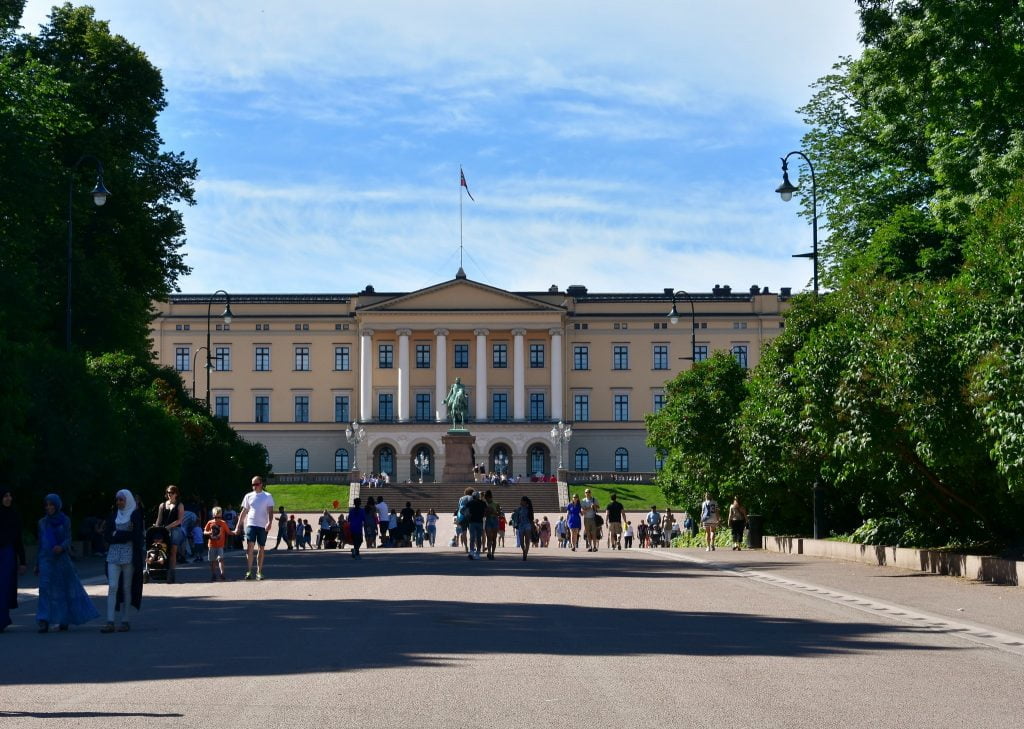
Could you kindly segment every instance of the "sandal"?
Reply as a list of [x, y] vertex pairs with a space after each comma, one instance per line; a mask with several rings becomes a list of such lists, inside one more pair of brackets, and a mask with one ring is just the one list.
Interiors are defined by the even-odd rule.
[[115, 632], [115, 626], [113, 622], [107, 622], [100, 630], [100, 632], [106, 634]]

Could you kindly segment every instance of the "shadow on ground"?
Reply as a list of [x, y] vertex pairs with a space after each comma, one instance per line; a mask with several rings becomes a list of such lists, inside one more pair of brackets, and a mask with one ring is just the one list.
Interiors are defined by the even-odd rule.
[[[494, 562], [465, 560], [457, 553], [382, 552], [357, 562], [342, 553], [275, 555], [267, 563], [269, 577], [294, 585], [295, 599], [267, 599], [260, 596], [268, 582], [244, 585], [250, 597], [224, 599], [224, 585], [214, 585], [202, 596], [175, 596], [173, 586], [152, 586], [129, 634], [99, 635], [99, 621], [62, 634], [35, 635], [27, 625], [26, 609], [15, 612], [20, 628], [0, 635], [6, 656], [21, 656], [0, 666], [0, 683], [7, 685], [135, 681], [251, 675], [297, 674], [417, 666], [451, 666], [483, 654], [594, 656], [768, 656], [811, 657], [888, 650], [934, 650], [913, 639], [921, 630], [906, 626], [859, 622], [832, 622], [735, 612], [702, 612], [515, 602], [513, 589], [509, 601], [485, 603], [457, 599], [459, 595], [440, 595], [431, 599], [370, 599], [332, 600], [307, 597], [317, 578], [387, 577], [381, 584], [397, 586], [403, 575], [601, 577], [708, 579], [715, 573], [692, 565], [633, 555], [607, 560], [554, 554], [524, 562], [509, 554]], [[208, 573], [197, 566], [181, 573], [192, 580]], [[237, 554], [229, 561], [236, 576], [240, 574]]]

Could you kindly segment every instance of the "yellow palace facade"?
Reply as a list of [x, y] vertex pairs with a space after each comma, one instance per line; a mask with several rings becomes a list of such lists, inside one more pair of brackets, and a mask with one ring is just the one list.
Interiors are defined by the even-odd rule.
[[[413, 292], [379, 293], [370, 286], [355, 294], [231, 294], [231, 322], [221, 319], [226, 295], [179, 294], [157, 305], [151, 336], [157, 360], [178, 370], [200, 398], [206, 397], [208, 352], [210, 408], [249, 440], [265, 444], [275, 474], [300, 480], [343, 480], [353, 471], [388, 473], [393, 481], [430, 480], [443, 471], [447, 414], [442, 400], [457, 377], [469, 393], [468, 428], [475, 437], [475, 461], [490, 470], [511, 475], [551, 474], [559, 467], [589, 473], [648, 474], [658, 469], [658, 456], [646, 444], [644, 414], [657, 411], [664, 404], [666, 382], [715, 350], [730, 351], [746, 367], [756, 366], [763, 345], [780, 331], [790, 291], [772, 293], [755, 285], [739, 293], [720, 285], [708, 293], [592, 293], [582, 286], [516, 293], [470, 280], [460, 271], [454, 279]], [[552, 426], [560, 421], [572, 426], [567, 443], [552, 437]], [[674, 325], [666, 315], [675, 302], [680, 316]], [[355, 422], [362, 440], [345, 436]]]

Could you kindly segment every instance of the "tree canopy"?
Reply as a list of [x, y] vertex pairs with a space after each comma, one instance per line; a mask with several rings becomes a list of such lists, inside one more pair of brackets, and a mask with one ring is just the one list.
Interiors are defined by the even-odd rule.
[[[108, 507], [116, 489], [129, 486], [153, 504], [167, 483], [177, 482], [190, 499], [237, 497], [250, 475], [267, 471], [264, 447], [246, 443], [225, 423], [210, 416], [204, 405], [189, 398], [178, 373], [153, 364], [149, 334], [153, 300], [164, 300], [187, 270], [182, 253], [185, 232], [180, 207], [193, 204], [197, 163], [180, 152], [165, 151], [156, 123], [166, 104], [162, 76], [138, 47], [116, 34], [87, 7], [58, 6], [37, 34], [17, 34], [24, 1], [0, 3], [0, 190], [0, 287], [0, 354], [5, 364], [0, 377], [0, 479], [32, 502], [48, 491], [59, 490], [69, 505]], [[73, 227], [72, 268], [72, 351], [64, 351], [67, 292], [67, 224], [69, 213]], [[106, 206], [96, 208], [89, 194], [99, 169], [101, 162], [106, 186], [113, 194]]]
[[[816, 84], [813, 97], [801, 110], [809, 126], [802, 148], [815, 164], [818, 197], [827, 226], [824, 279], [831, 291], [823, 296], [796, 296], [782, 333], [766, 347], [740, 401], [701, 379], [699, 367], [681, 376], [688, 387], [670, 386], [664, 419], [651, 422], [651, 445], [672, 446], [661, 480], [664, 486], [710, 480], [748, 495], [776, 532], [809, 532], [811, 485], [818, 479], [828, 486], [829, 524], [870, 541], [918, 545], [1020, 543], [1024, 530], [1018, 520], [1024, 506], [1024, 169], [1024, 6], [1014, 0], [858, 0], [864, 49], [860, 57], [843, 59]], [[696, 419], [709, 426], [714, 412], [730, 415], [714, 425], [714, 443], [688, 428]], [[701, 403], [688, 388], [702, 386], [716, 402]], [[692, 464], [713, 464], [710, 474], [697, 472]]]

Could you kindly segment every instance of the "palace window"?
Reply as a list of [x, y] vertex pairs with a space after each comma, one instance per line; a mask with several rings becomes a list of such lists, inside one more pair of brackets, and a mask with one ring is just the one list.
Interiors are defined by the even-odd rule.
[[494, 392], [492, 396], [491, 419], [495, 421], [508, 421], [508, 394], [504, 392]]
[[545, 364], [545, 349], [544, 344], [538, 344], [530, 344], [530, 368], [544, 368]]
[[255, 358], [254, 369], [257, 371], [270, 371], [271, 367], [271, 351], [269, 346], [257, 346], [255, 349]]
[[732, 353], [737, 362], [742, 368], [747, 369], [748, 367], [748, 349], [747, 345], [734, 345], [731, 350]]
[[334, 350], [334, 369], [337, 371], [348, 371], [351, 369], [350, 362], [350, 348], [347, 346], [336, 346]]
[[624, 472], [629, 470], [629, 454], [627, 449], [621, 447], [616, 449], [614, 456], [614, 463], [615, 471], [620, 472]]
[[653, 370], [669, 370], [669, 347], [665, 344], [657, 344], [653, 346]]
[[270, 422], [270, 400], [269, 396], [255, 396], [255, 402], [254, 421], [257, 423], [265, 423]]
[[382, 422], [390, 422], [394, 420], [393, 397], [393, 393], [378, 393], [378, 420]]
[[589, 421], [589, 394], [574, 394], [574, 421], [581, 422]]
[[507, 368], [507, 359], [508, 345], [505, 343], [495, 343], [492, 348], [492, 366], [497, 369]]
[[430, 393], [417, 393], [415, 397], [415, 420], [421, 422], [428, 422], [433, 420], [433, 413], [431, 405], [431, 397]]
[[230, 415], [230, 400], [229, 396], [217, 395], [219, 396], [215, 396], [215, 416], [229, 421]]
[[296, 423], [309, 423], [309, 396], [301, 395], [303, 396], [295, 396], [294, 401], [294, 418]]
[[309, 471], [309, 455], [307, 449], [301, 448], [296, 450], [295, 455], [295, 473], [304, 473]]
[[613, 419], [620, 422], [629, 421], [629, 394], [615, 394], [613, 400]]
[[191, 370], [190, 363], [190, 347], [177, 347], [175, 350], [175, 370], [180, 371], [178, 372]]
[[310, 371], [310, 348], [307, 346], [295, 346], [295, 371]]
[[573, 368], [576, 370], [589, 370], [589, 350], [588, 345], [574, 345], [574, 353]]
[[530, 420], [538, 421], [545, 419], [545, 393], [530, 393]]
[[428, 344], [416, 344], [416, 368], [423, 369], [429, 369], [431, 365], [431, 346]]
[[341, 472], [350, 470], [349, 465], [349, 454], [346, 448], [340, 448], [336, 450], [335, 457], [335, 472]]
[[469, 368], [469, 343], [456, 343], [454, 346], [454, 360], [453, 367], [459, 369], [464, 369]]
[[629, 370], [629, 349], [628, 345], [613, 345], [613, 369], [618, 370]]
[[380, 369], [389, 369], [393, 368], [393, 344], [378, 344], [378, 365]]
[[350, 400], [348, 395], [336, 395], [334, 399], [334, 419], [336, 423], [348, 423], [350, 418]]
[[231, 371], [231, 351], [229, 346], [217, 346], [215, 350], [213, 365], [214, 371]]
[[580, 447], [582, 448], [577, 448], [575, 452], [574, 465], [575, 470], [580, 471], [588, 471], [590, 468], [589, 457], [589, 453], [586, 448]]

